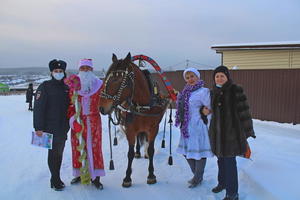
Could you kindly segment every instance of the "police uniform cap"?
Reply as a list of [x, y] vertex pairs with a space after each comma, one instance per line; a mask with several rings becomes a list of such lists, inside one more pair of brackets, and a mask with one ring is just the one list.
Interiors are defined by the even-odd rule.
[[62, 69], [64, 72], [66, 69], [67, 63], [65, 61], [61, 60], [53, 59], [55, 60], [51, 60], [49, 63], [49, 68], [51, 72], [55, 69]]

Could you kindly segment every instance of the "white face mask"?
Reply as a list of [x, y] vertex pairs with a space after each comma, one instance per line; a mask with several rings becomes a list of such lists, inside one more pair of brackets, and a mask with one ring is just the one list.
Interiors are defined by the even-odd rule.
[[53, 72], [52, 75], [57, 81], [58, 79], [58, 81], [63, 79], [64, 75], [64, 73], [62, 72], [59, 73]]

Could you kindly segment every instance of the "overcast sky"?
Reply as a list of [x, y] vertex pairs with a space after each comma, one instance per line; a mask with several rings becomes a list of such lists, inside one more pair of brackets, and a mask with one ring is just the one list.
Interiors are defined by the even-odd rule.
[[175, 65], [187, 59], [210, 66], [217, 66], [220, 62], [220, 56], [209, 48], [214, 44], [261, 42], [284, 41], [293, 41], [300, 40], [300, 0], [295, 0], [1, 0], [0, 13], [0, 67], [37, 67], [48, 66], [49, 60], [56, 58], [65, 60], [68, 64], [68, 68], [76, 69], [78, 60], [82, 58], [93, 58], [96, 70], [108, 67], [111, 63], [112, 52], [120, 58], [125, 57], [129, 51], [133, 55], [144, 54], [153, 58], [163, 69]]

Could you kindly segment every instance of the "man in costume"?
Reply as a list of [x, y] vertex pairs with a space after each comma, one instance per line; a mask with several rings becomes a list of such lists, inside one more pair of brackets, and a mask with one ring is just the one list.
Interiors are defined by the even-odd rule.
[[89, 184], [91, 180], [97, 189], [103, 189], [103, 186], [100, 181], [100, 176], [105, 176], [102, 151], [102, 132], [101, 119], [98, 107], [101, 87], [103, 82], [93, 73], [93, 65], [91, 59], [81, 59], [79, 63], [79, 71], [78, 75], [80, 82], [80, 88], [77, 92], [75, 89], [70, 88], [70, 98], [76, 98], [76, 103], [72, 101], [69, 111], [71, 131], [73, 175], [76, 177], [71, 182], [72, 185], [80, 182], [83, 184]]

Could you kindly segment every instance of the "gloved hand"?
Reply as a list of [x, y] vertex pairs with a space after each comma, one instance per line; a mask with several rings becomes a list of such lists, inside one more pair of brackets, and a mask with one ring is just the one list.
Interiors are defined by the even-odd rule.
[[201, 106], [200, 110], [199, 110], [201, 117], [201, 118], [203, 121], [206, 126], [208, 124], [208, 120], [207, 116], [203, 114], [203, 110], [205, 106]]

